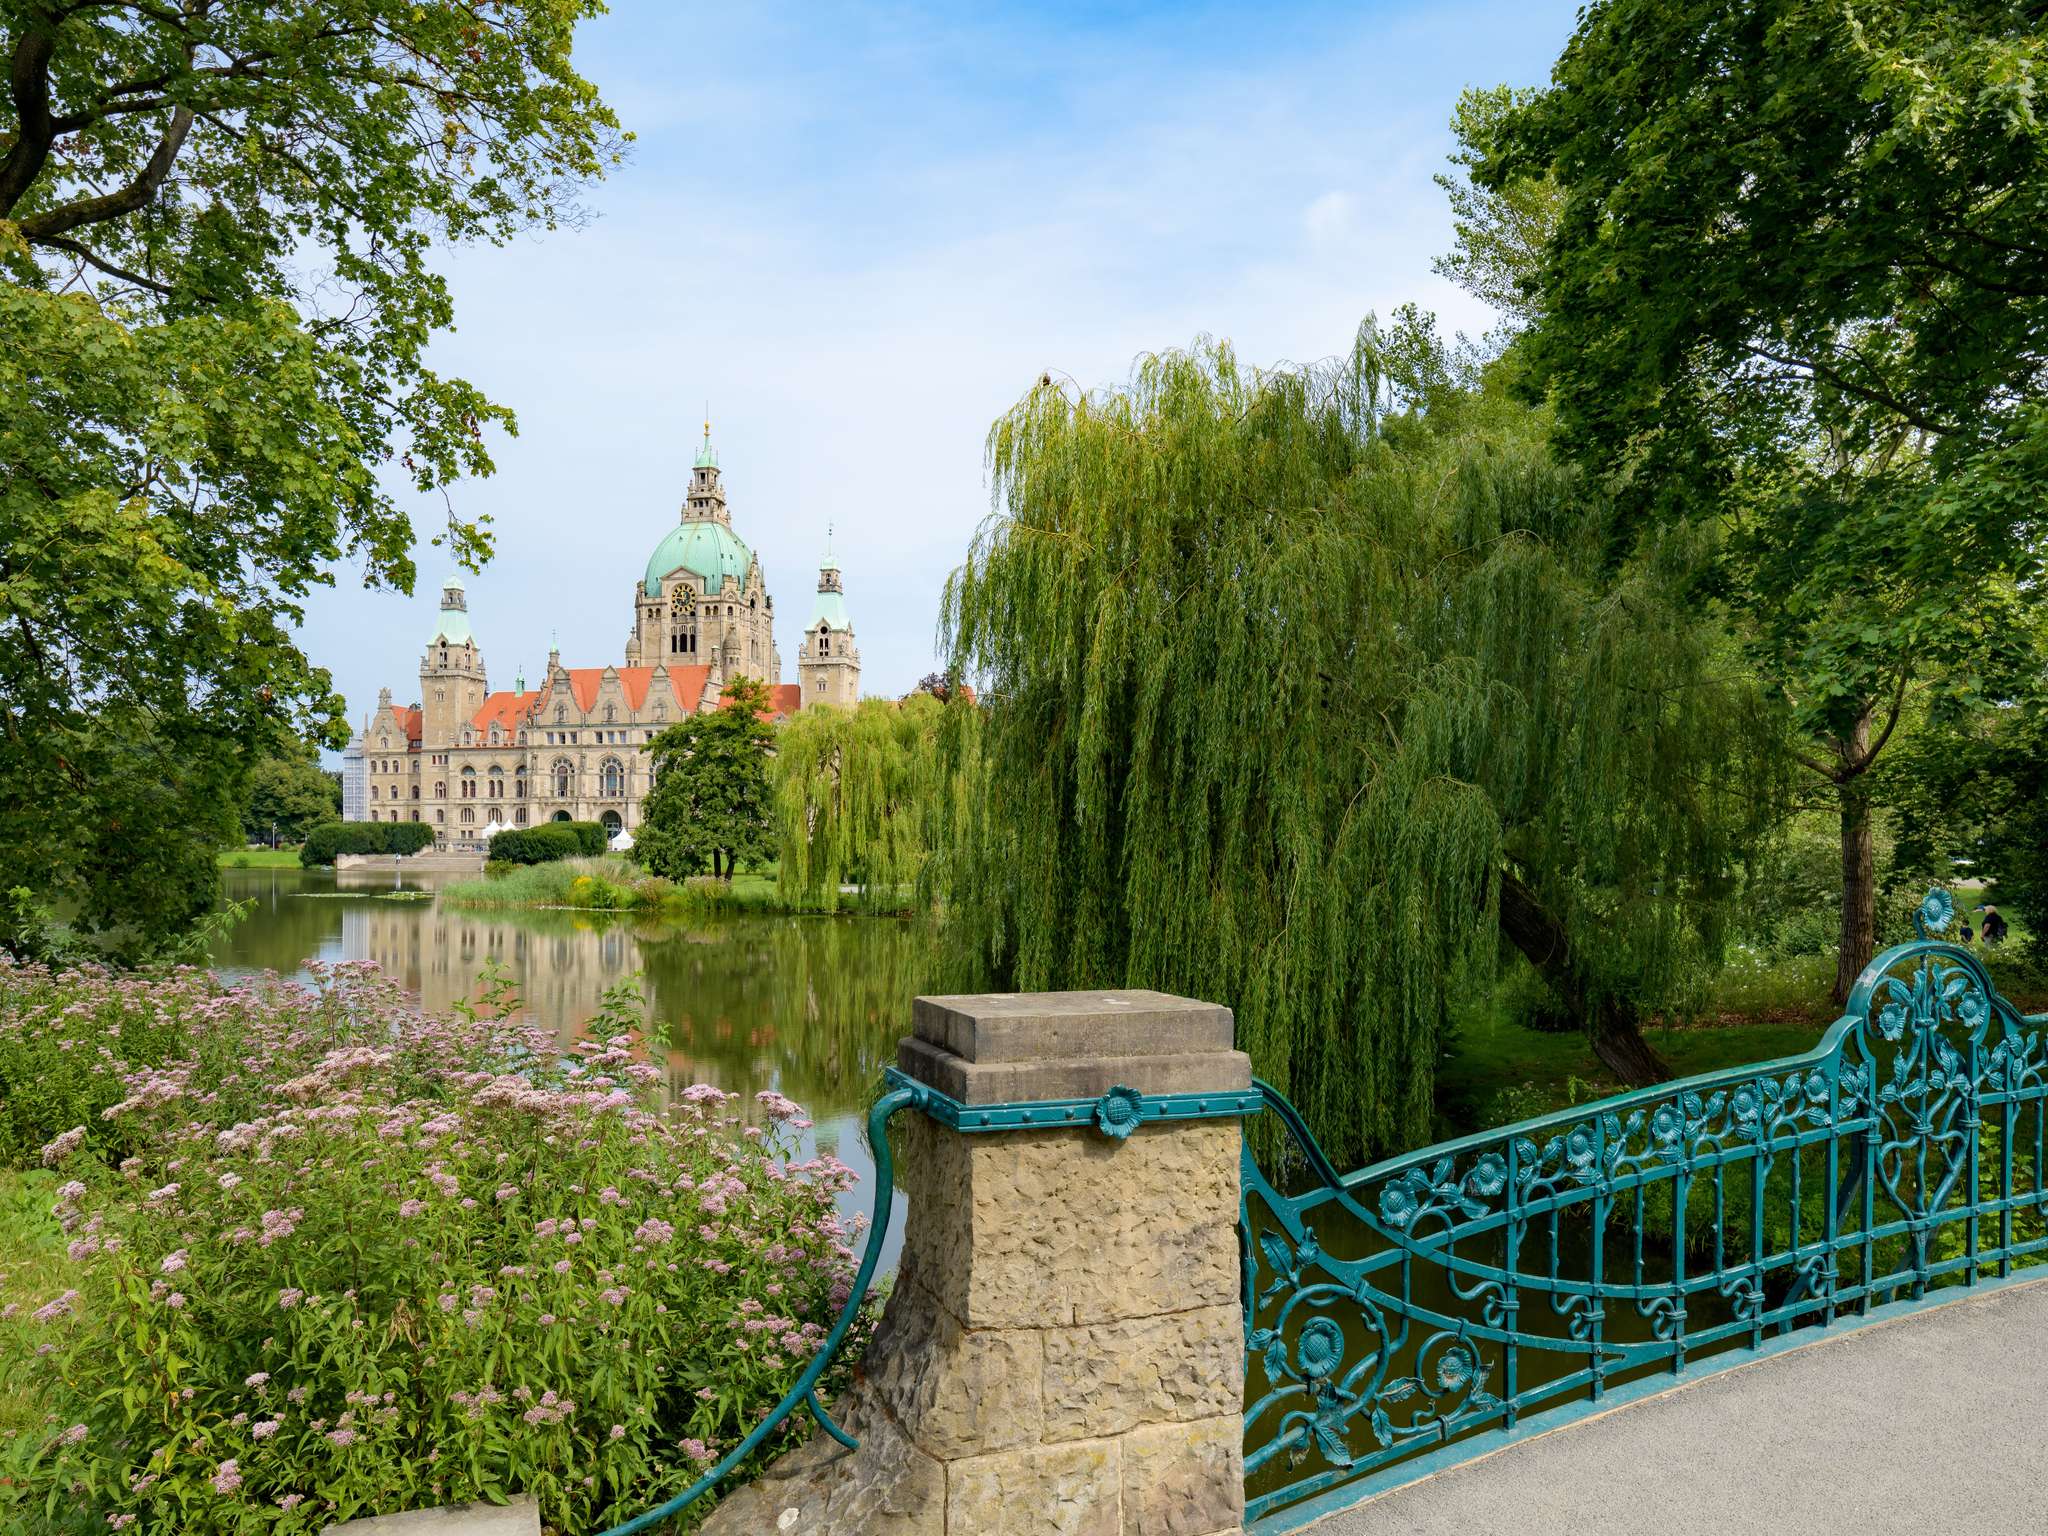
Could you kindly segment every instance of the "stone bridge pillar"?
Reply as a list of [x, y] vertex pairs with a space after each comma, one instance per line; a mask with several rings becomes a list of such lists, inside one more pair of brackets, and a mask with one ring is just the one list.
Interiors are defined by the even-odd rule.
[[[1249, 1059], [1233, 1047], [1229, 1010], [1152, 991], [919, 997], [898, 1066], [937, 1097], [893, 1121], [909, 1212], [900, 1273], [856, 1382], [834, 1414], [862, 1445], [850, 1453], [820, 1432], [714, 1511], [705, 1536], [791, 1531], [821, 1536], [1219, 1536], [1241, 1528], [1243, 1351], [1237, 1231], [1241, 1121], [1228, 1112], [1250, 1089]], [[1143, 1122], [1132, 1128], [1130, 1110], [1143, 1097]]]

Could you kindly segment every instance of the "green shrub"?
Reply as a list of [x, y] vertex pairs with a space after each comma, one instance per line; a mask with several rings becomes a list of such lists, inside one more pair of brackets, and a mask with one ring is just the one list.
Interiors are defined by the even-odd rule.
[[582, 841], [573, 823], [551, 822], [531, 829], [502, 831], [493, 837], [488, 848], [488, 860], [514, 865], [533, 865], [577, 856], [583, 852]]
[[[54, 1192], [74, 1263], [62, 1286], [21, 1305], [49, 1352], [33, 1383], [47, 1418], [0, 1450], [0, 1529], [203, 1531], [230, 1536], [298, 1536], [359, 1515], [532, 1493], [552, 1529], [587, 1532], [627, 1518], [676, 1493], [759, 1421], [802, 1372], [848, 1293], [852, 1268], [834, 1201], [852, 1176], [832, 1159], [790, 1163], [799, 1110], [776, 1093], [758, 1095], [766, 1132], [742, 1126], [732, 1096], [699, 1084], [663, 1114], [652, 1098], [661, 1073], [630, 1049], [643, 1012], [631, 983], [611, 992], [573, 1054], [550, 1031], [505, 1017], [513, 999], [451, 1015], [423, 1016], [371, 970], [351, 965], [316, 971], [316, 992], [275, 982], [228, 993], [192, 1055], [131, 1076], [109, 1122], [138, 1149], [118, 1172], [83, 1154], [82, 1137], [61, 1136], [46, 1154], [67, 1181]], [[103, 977], [25, 978], [0, 971], [0, 1008], [57, 984], [91, 1017], [150, 1011], [150, 1000]], [[761, 1449], [763, 1459], [803, 1435], [795, 1422]]]
[[57, 973], [43, 966], [14, 966], [0, 960], [0, 1167], [17, 1170], [39, 1166], [41, 1148], [75, 1127], [83, 1127], [82, 1145], [109, 1166], [133, 1150], [127, 1125], [103, 1119], [103, 1111], [127, 1096], [123, 1073], [134, 1067], [156, 1067], [185, 1053], [196, 1034], [208, 1029], [223, 1007], [233, 1007], [238, 994], [190, 967], [157, 978], [92, 970]]
[[421, 822], [333, 822], [311, 828], [299, 853], [300, 865], [307, 867], [332, 865], [338, 855], [377, 854], [412, 855], [433, 843], [432, 828]]
[[487, 866], [485, 880], [454, 882], [442, 888], [441, 897], [451, 905], [475, 907], [536, 907], [557, 906], [621, 910], [652, 910], [674, 905], [678, 894], [673, 882], [646, 873], [621, 857], [609, 856], [597, 859], [571, 858], [527, 866], [504, 865]]
[[609, 834], [601, 823], [589, 821], [574, 821], [554, 824], [567, 827], [577, 836], [577, 852], [585, 857], [599, 857], [609, 851]]

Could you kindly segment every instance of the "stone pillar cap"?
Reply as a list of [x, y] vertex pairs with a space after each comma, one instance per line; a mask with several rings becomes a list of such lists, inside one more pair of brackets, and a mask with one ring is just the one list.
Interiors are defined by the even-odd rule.
[[918, 997], [913, 1004], [913, 1036], [900, 1043], [899, 1064], [907, 1074], [967, 1105], [1094, 1098], [1117, 1085], [1152, 1094], [1238, 1091], [1250, 1087], [1250, 1060], [1233, 1048], [1234, 1020], [1228, 1007], [1149, 990], [1133, 989]]

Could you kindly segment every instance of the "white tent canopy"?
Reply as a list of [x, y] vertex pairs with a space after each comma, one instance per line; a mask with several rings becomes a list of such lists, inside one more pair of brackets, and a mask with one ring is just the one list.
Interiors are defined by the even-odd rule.
[[634, 845], [635, 840], [630, 832], [622, 829], [609, 840], [609, 847], [612, 851], [623, 852], [631, 849]]

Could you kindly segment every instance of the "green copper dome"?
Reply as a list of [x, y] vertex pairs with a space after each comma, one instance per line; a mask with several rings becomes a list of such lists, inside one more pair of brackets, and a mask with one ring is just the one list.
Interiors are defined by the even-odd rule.
[[702, 578], [706, 595], [719, 595], [728, 579], [736, 589], [743, 584], [752, 559], [748, 547], [723, 523], [708, 519], [685, 521], [665, 535], [648, 560], [643, 587], [647, 596], [660, 596], [662, 579], [677, 569], [687, 569]]

